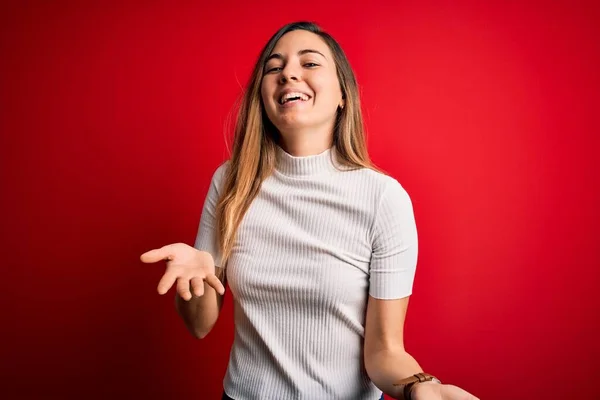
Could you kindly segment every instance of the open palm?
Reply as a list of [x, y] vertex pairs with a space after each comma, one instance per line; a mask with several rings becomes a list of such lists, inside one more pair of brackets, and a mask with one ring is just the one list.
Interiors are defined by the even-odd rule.
[[224, 286], [215, 274], [215, 267], [213, 258], [210, 253], [198, 250], [184, 243], [174, 243], [155, 249], [148, 251], [140, 256], [141, 261], [145, 263], [154, 263], [163, 260], [167, 261], [167, 268], [158, 285], [157, 289], [159, 294], [165, 294], [176, 283], [177, 293], [185, 300], [190, 300], [193, 294], [201, 297], [204, 293], [204, 282], [214, 288], [219, 294], [223, 294], [225, 290]]

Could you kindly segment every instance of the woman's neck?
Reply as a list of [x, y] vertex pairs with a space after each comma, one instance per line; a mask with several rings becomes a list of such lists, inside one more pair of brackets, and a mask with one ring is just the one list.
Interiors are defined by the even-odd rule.
[[320, 154], [333, 146], [333, 139], [332, 135], [325, 136], [321, 135], [307, 134], [302, 135], [296, 134], [281, 134], [279, 144], [281, 148], [291, 155], [297, 157], [302, 157]]

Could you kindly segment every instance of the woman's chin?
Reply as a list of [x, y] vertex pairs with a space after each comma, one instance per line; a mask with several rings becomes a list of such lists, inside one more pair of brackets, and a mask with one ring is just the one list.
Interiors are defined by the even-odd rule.
[[277, 127], [280, 132], [293, 131], [298, 131], [310, 127], [310, 123], [309, 123], [301, 118], [292, 117], [292, 118], [287, 117], [283, 118], [278, 122]]

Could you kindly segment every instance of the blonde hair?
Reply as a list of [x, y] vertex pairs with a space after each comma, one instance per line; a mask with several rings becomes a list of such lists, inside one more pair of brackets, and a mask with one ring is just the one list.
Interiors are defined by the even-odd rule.
[[237, 230], [250, 205], [259, 192], [262, 183], [273, 171], [276, 161], [277, 138], [279, 134], [266, 115], [261, 96], [261, 85], [266, 61], [280, 38], [287, 33], [296, 30], [304, 30], [312, 32], [321, 37], [330, 48], [336, 65], [337, 75], [345, 102], [344, 109], [338, 109], [333, 137], [333, 142], [337, 155], [338, 162], [345, 167], [377, 169], [371, 161], [368, 154], [361, 110], [358, 87], [354, 73], [345, 54], [337, 42], [317, 25], [309, 22], [297, 22], [286, 25], [273, 35], [263, 49], [254, 68], [246, 91], [243, 96], [238, 114], [234, 133], [233, 146], [229, 166], [225, 172], [223, 190], [217, 206], [217, 239], [222, 257], [221, 268], [225, 268], [233, 247]]

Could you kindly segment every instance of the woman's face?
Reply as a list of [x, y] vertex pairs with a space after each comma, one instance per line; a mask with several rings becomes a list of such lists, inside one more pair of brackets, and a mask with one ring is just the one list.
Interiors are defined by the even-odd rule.
[[261, 94], [266, 113], [271, 122], [284, 136], [288, 133], [304, 131], [316, 134], [332, 135], [338, 106], [343, 106], [342, 94], [336, 71], [336, 65], [328, 45], [316, 34], [303, 30], [297, 30], [288, 33], [281, 37], [267, 61], [265, 66], [261, 89]]

